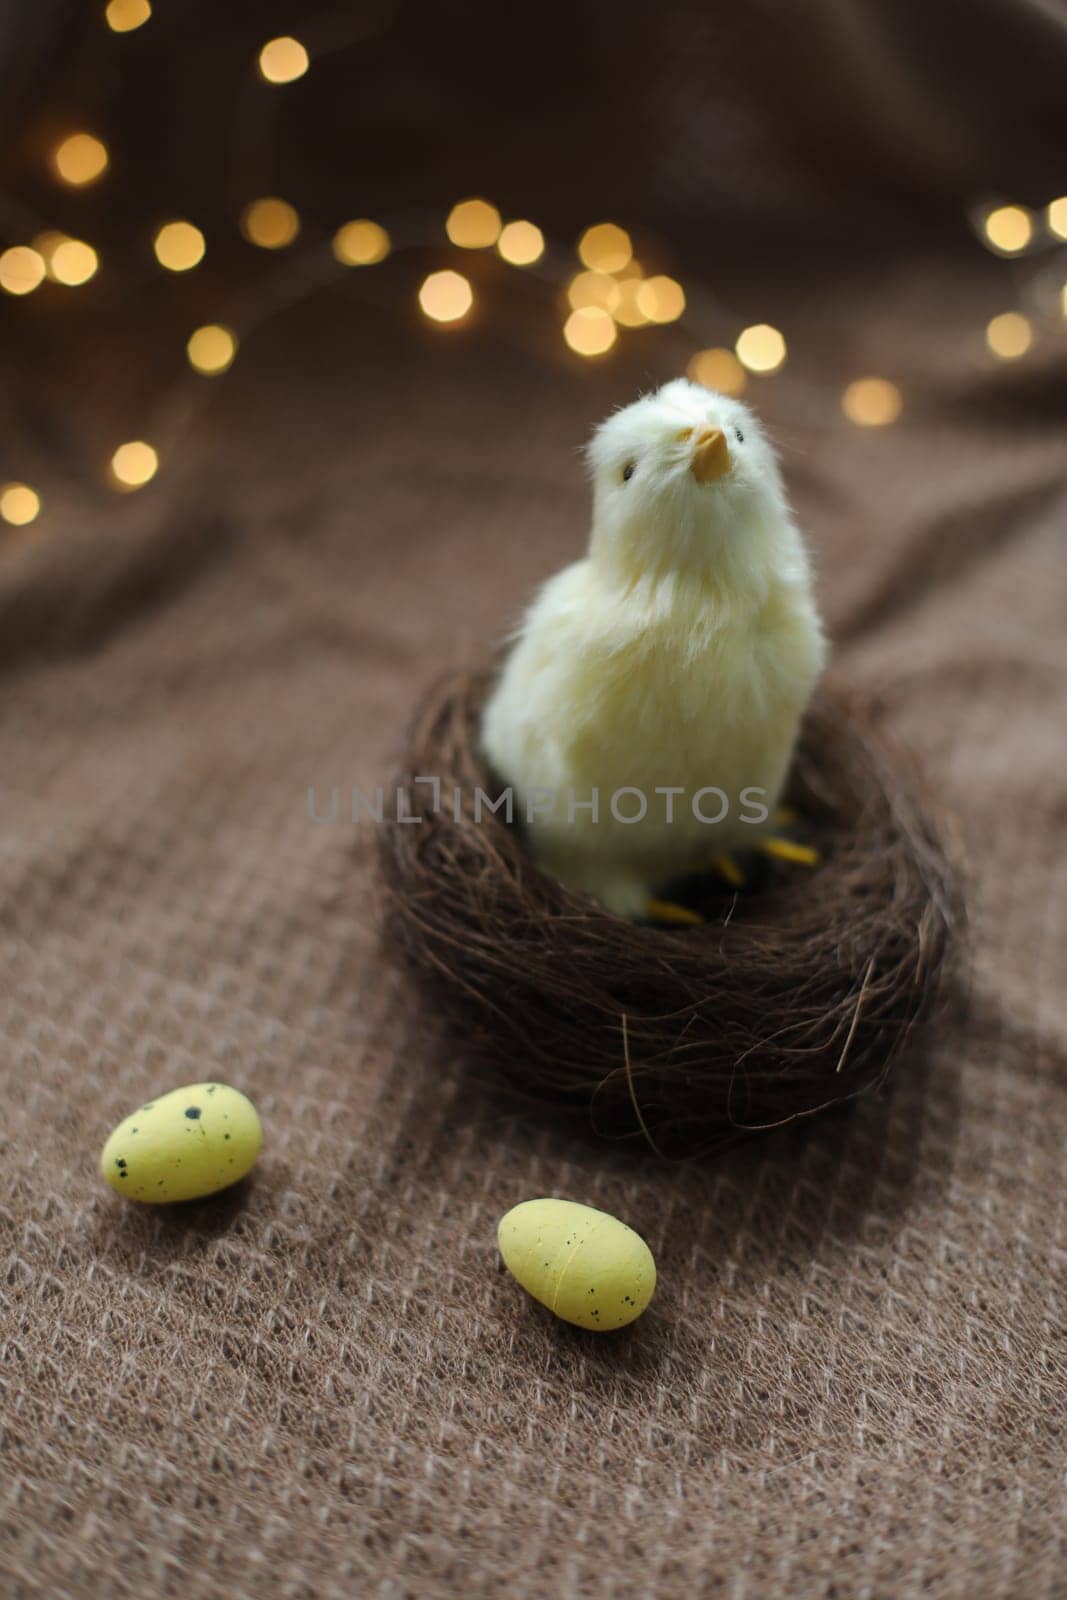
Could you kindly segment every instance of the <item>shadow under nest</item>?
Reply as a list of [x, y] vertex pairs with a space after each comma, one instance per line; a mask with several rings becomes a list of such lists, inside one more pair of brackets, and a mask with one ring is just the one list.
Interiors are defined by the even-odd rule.
[[[432, 688], [415, 721], [397, 786], [402, 813], [421, 822], [389, 822], [379, 834], [386, 939], [475, 1071], [531, 1100], [579, 1111], [605, 1136], [641, 1138], [661, 1155], [689, 1155], [830, 1107], [878, 1084], [941, 992], [962, 907], [957, 880], [933, 818], [903, 774], [901, 763], [848, 700], [824, 690], [816, 697], [803, 724], [786, 797], [821, 859], [813, 870], [770, 863], [740, 892], [704, 874], [671, 886], [670, 894], [705, 917], [702, 927], [645, 926], [621, 919], [542, 873], [525, 851], [520, 828], [485, 809], [474, 818], [474, 793], [501, 794], [478, 753], [478, 727], [491, 673], [453, 675]], [[440, 806], [427, 807], [429, 777], [440, 780]]]

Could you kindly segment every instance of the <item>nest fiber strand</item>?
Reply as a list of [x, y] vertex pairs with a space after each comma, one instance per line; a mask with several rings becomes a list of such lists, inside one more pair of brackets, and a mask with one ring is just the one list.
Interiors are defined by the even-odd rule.
[[[707, 876], [679, 888], [707, 919], [703, 927], [650, 927], [622, 920], [543, 874], [526, 853], [519, 828], [486, 811], [474, 819], [474, 792], [501, 793], [479, 758], [476, 733], [490, 674], [453, 677], [434, 687], [418, 716], [399, 783], [406, 814], [424, 819], [380, 829], [387, 935], [471, 1060], [527, 1097], [582, 1109], [605, 1135], [641, 1137], [662, 1153], [681, 1154], [810, 1114], [880, 1082], [938, 990], [959, 908], [954, 878], [934, 824], [907, 785], [895, 760], [847, 702], [823, 692], [805, 717], [787, 797], [822, 859], [814, 869], [776, 865], [753, 887], [737, 893]], [[424, 776], [441, 779], [442, 807], [429, 811]]]

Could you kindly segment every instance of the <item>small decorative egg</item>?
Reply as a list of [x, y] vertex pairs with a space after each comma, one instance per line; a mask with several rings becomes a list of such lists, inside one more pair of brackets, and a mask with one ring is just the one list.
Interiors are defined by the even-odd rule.
[[244, 1094], [222, 1083], [203, 1082], [175, 1089], [145, 1104], [116, 1127], [105, 1144], [100, 1161], [101, 1174], [116, 1191], [136, 1201], [159, 1204], [204, 1197], [236, 1183], [252, 1169], [262, 1143], [262, 1128], [256, 1108]]
[[542, 1198], [522, 1202], [507, 1213], [498, 1225], [498, 1244], [505, 1265], [523, 1288], [560, 1318], [589, 1330], [610, 1331], [632, 1322], [648, 1307], [656, 1285], [656, 1268], [650, 1248], [636, 1232], [615, 1217], [583, 1204], [559, 1199]]

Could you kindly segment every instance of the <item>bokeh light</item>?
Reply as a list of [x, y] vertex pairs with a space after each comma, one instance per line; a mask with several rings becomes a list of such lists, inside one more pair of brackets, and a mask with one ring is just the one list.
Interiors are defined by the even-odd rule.
[[36, 249], [26, 246], [13, 246], [0, 253], [0, 288], [10, 294], [18, 296], [29, 294], [43, 282], [46, 275], [46, 262]]
[[1056, 237], [1062, 240], [1067, 240], [1067, 196], [1063, 196], [1050, 201], [1046, 213], [1046, 220], [1049, 231]]
[[639, 284], [636, 296], [637, 307], [650, 322], [667, 323], [677, 320], [684, 313], [686, 302], [682, 286], [675, 280], [665, 275], [656, 275]]
[[237, 339], [230, 329], [220, 324], [208, 324], [196, 329], [188, 340], [186, 348], [189, 362], [195, 371], [204, 375], [217, 375], [226, 371], [232, 363], [237, 351]]
[[0, 491], [0, 517], [11, 526], [24, 526], [34, 521], [40, 512], [41, 506], [40, 498], [36, 491], [26, 484], [13, 482], [4, 485]]
[[563, 334], [567, 345], [575, 352], [586, 357], [598, 356], [607, 352], [615, 343], [617, 336], [613, 318], [609, 313], [595, 306], [587, 306], [571, 312], [564, 325]]
[[618, 299], [612, 310], [612, 315], [616, 323], [625, 327], [634, 328], [647, 325], [649, 319], [641, 304], [641, 291], [644, 286], [643, 280], [638, 276], [623, 279], [618, 285], [619, 291]]
[[451, 270], [442, 270], [428, 275], [421, 285], [418, 297], [421, 308], [427, 317], [436, 322], [449, 323], [457, 322], [469, 312], [473, 303], [473, 293], [470, 283], [463, 275]]
[[109, 159], [106, 147], [97, 137], [85, 132], [78, 132], [67, 137], [53, 150], [52, 161], [55, 172], [63, 182], [76, 187], [87, 185], [101, 177], [107, 168]]
[[157, 231], [153, 243], [154, 252], [159, 263], [168, 270], [175, 272], [187, 271], [198, 265], [205, 253], [205, 239], [200, 229], [185, 220], [175, 220], [164, 225]]
[[387, 231], [378, 223], [368, 219], [356, 219], [343, 225], [334, 236], [332, 248], [335, 259], [343, 265], [367, 265], [379, 262], [389, 254], [390, 240]]
[[241, 230], [247, 240], [258, 247], [268, 249], [281, 249], [291, 244], [299, 232], [299, 217], [294, 207], [284, 200], [277, 197], [264, 197], [251, 202], [244, 210], [241, 217]]
[[34, 237], [32, 241], [32, 247], [41, 257], [44, 262], [48, 278], [54, 278], [52, 264], [55, 250], [69, 239], [67, 235], [57, 230], [45, 230]]
[[260, 73], [267, 82], [274, 84], [283, 84], [291, 82], [303, 76], [308, 71], [309, 59], [306, 48], [296, 39], [290, 36], [281, 36], [268, 41], [261, 49], [258, 60]]
[[583, 264], [589, 269], [609, 273], [617, 272], [625, 268], [632, 258], [632, 244], [629, 234], [616, 224], [606, 222], [591, 226], [582, 235], [578, 244], [578, 255]]
[[873, 376], [855, 380], [846, 387], [842, 396], [842, 407], [846, 417], [856, 425], [866, 427], [878, 427], [890, 425], [899, 417], [902, 407], [903, 399], [899, 388], [889, 380]]
[[688, 363], [687, 374], [694, 381], [708, 388], [730, 396], [739, 396], [747, 385], [747, 376], [744, 368], [732, 350], [717, 347], [702, 350], [695, 353]]
[[470, 198], [454, 205], [446, 220], [446, 234], [453, 244], [462, 248], [473, 249], [490, 247], [496, 243], [501, 233], [501, 219], [499, 211], [488, 202], [480, 198]]
[[497, 242], [497, 249], [503, 259], [513, 265], [522, 266], [533, 264], [543, 255], [545, 247], [544, 237], [540, 228], [528, 221], [516, 220], [505, 225]]
[[142, 487], [153, 478], [158, 468], [158, 455], [154, 448], [146, 442], [137, 440], [119, 445], [112, 456], [110, 464], [112, 478], [115, 486], [125, 491]]
[[587, 270], [575, 275], [568, 286], [567, 297], [571, 308], [576, 310], [592, 307], [611, 312], [619, 304], [620, 288], [614, 277], [597, 271]]
[[52, 248], [48, 264], [50, 275], [55, 281], [69, 287], [80, 286], [93, 277], [98, 269], [99, 261], [96, 250], [83, 241], [71, 238], [62, 238]]
[[986, 328], [986, 342], [991, 352], [1000, 359], [1009, 360], [1019, 358], [1029, 350], [1033, 341], [1033, 331], [1029, 320], [1018, 312], [1007, 312], [993, 318]]
[[781, 332], [769, 324], [757, 324], [744, 329], [736, 341], [735, 348], [738, 359], [749, 371], [762, 374], [776, 371], [784, 364], [787, 353], [786, 343]]
[[1025, 249], [1030, 242], [1033, 234], [1033, 222], [1030, 214], [1023, 206], [1009, 205], [996, 208], [987, 215], [983, 224], [986, 241], [993, 249], [1003, 254], [1016, 254]]
[[109, 0], [105, 13], [106, 22], [111, 30], [118, 33], [123, 33], [135, 30], [148, 21], [152, 14], [149, 0]]

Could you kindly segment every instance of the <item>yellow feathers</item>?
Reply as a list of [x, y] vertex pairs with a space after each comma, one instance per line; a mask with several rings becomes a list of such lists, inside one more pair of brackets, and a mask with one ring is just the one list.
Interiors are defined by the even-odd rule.
[[[708, 865], [713, 857], [755, 844], [785, 781], [800, 717], [823, 664], [826, 648], [812, 597], [805, 547], [786, 507], [775, 458], [754, 417], [740, 404], [681, 379], [617, 413], [599, 429], [588, 451], [595, 494], [590, 554], [552, 578], [532, 604], [484, 713], [481, 742], [493, 770], [514, 789], [532, 852], [545, 869], [623, 915], [640, 916], [652, 891], [681, 874]], [[710, 449], [728, 451], [729, 469], [710, 479], [693, 465]]]

